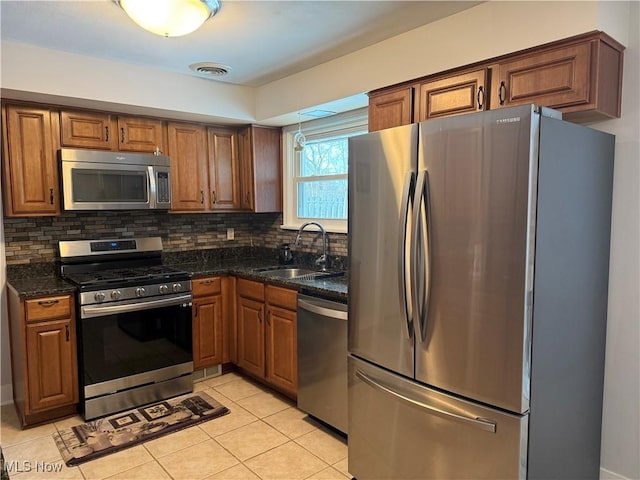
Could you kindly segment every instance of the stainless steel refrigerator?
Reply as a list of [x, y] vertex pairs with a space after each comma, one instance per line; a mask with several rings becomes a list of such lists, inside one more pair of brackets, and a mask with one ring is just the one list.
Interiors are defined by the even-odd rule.
[[358, 479], [435, 479], [598, 478], [606, 323], [614, 142], [614, 136], [564, 121], [557, 111], [527, 105], [397, 127], [349, 139], [349, 236], [350, 272], [348, 332], [349, 368], [349, 472]]

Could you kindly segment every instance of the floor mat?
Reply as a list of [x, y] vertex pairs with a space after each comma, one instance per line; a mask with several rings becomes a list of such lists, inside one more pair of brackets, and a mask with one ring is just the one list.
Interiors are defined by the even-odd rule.
[[53, 434], [54, 440], [67, 466], [72, 466], [101, 457], [200, 423], [214, 419], [229, 413], [229, 409], [225, 407], [205, 393], [199, 392], [173, 398], [80, 424]]

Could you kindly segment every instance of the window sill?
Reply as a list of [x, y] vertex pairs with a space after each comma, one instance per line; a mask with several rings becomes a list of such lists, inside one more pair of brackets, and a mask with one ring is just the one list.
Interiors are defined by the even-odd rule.
[[[324, 226], [326, 233], [335, 233], [346, 234], [348, 233], [346, 228], [333, 227], [329, 226]], [[294, 225], [289, 224], [285, 225], [281, 225], [280, 228], [283, 230], [291, 230], [298, 231], [301, 225]], [[318, 227], [311, 225], [304, 230], [307, 231], [318, 231]]]

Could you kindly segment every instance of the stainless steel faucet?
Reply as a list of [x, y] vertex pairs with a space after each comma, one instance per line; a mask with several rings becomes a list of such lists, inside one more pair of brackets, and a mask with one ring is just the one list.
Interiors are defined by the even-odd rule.
[[323, 252], [321, 256], [317, 259], [315, 263], [320, 266], [322, 271], [327, 271], [327, 266], [328, 256], [327, 258], [328, 239], [327, 234], [323, 226], [316, 222], [313, 221], [305, 223], [300, 227], [296, 238], [295, 245], [299, 245], [301, 238], [302, 233], [307, 226], [312, 225], [317, 226], [321, 233], [323, 238]]

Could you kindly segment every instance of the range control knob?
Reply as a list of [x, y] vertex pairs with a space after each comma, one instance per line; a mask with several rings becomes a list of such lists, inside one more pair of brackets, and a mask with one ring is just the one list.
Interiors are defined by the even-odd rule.
[[135, 293], [137, 297], [141, 297], [144, 296], [145, 292], [145, 289], [142, 287], [138, 287], [137, 289], [136, 287]]
[[172, 291], [175, 292], [180, 292], [182, 288], [182, 284], [180, 283], [174, 283], [172, 286]]
[[111, 292], [111, 297], [113, 300], [117, 300], [120, 299], [122, 294], [121, 293], [119, 290], [115, 290]]
[[159, 292], [160, 294], [164, 294], [168, 293], [169, 289], [169, 287], [165, 284], [159, 286]]
[[101, 302], [104, 301], [105, 297], [105, 294], [102, 292], [97, 292], [96, 294], [95, 292], [94, 298], [97, 302]]

